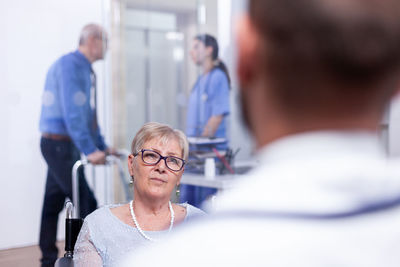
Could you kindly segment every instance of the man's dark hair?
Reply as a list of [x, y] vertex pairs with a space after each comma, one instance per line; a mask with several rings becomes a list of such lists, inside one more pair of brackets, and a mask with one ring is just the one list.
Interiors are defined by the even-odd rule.
[[390, 97], [396, 89], [400, 64], [400, 0], [249, 0], [249, 12], [251, 20], [260, 34], [265, 48], [260, 52], [265, 75], [271, 83], [278, 101], [291, 113], [300, 111], [311, 112], [307, 107], [319, 107], [332, 111], [331, 107], [338, 108], [342, 103], [344, 108], [355, 105], [362, 109], [367, 108], [371, 103], [378, 104], [382, 110]]

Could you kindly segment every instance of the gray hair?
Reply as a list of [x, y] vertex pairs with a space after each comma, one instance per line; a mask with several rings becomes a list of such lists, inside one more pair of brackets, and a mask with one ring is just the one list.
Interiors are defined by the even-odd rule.
[[189, 150], [189, 146], [188, 141], [185, 134], [181, 131], [177, 129], [173, 129], [168, 125], [155, 122], [150, 122], [143, 125], [134, 138], [131, 145], [131, 152], [134, 154], [138, 153], [143, 147], [144, 143], [155, 138], [159, 139], [162, 143], [166, 143], [172, 139], [177, 140], [182, 150], [182, 156], [184, 160], [188, 159]]
[[81, 31], [79, 41], [79, 45], [84, 45], [89, 38], [91, 37], [102, 38], [104, 33], [103, 27], [97, 24], [92, 23], [90, 24], [85, 25]]

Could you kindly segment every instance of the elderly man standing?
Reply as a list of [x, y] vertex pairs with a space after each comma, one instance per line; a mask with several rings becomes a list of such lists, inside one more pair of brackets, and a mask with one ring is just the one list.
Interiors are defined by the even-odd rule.
[[400, 163], [387, 159], [378, 138], [379, 124], [384, 111], [400, 84], [400, 0], [249, 0], [249, 13], [239, 23], [238, 54], [238, 75], [241, 86], [241, 102], [244, 119], [257, 144], [260, 165], [231, 191], [221, 196], [217, 213], [182, 231], [172, 239], [149, 250], [124, 266], [308, 266], [356, 266], [391, 267], [400, 266]]
[[[43, 97], [42, 109], [40, 120], [40, 130], [42, 134], [40, 145], [43, 156], [48, 166], [46, 185], [42, 213], [40, 235], [40, 246], [42, 253], [42, 266], [54, 266], [58, 252], [55, 244], [57, 232], [58, 214], [62, 209], [66, 197], [72, 199], [71, 173], [73, 164], [79, 159], [82, 152], [92, 164], [105, 164], [106, 153], [114, 153], [114, 149], [108, 148], [104, 142], [99, 129], [96, 114], [96, 77], [91, 63], [104, 58], [107, 44], [107, 35], [101, 26], [94, 24], [88, 24], [82, 29], [77, 50], [61, 57], [51, 66], [47, 74]], [[80, 198], [80, 214], [82, 218], [97, 208], [97, 202], [85, 179], [82, 171], [79, 178]]]

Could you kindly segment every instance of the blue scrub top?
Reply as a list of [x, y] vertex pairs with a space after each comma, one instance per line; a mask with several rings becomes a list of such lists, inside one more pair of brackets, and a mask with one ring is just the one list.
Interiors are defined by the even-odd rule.
[[200, 76], [194, 86], [190, 95], [188, 107], [186, 132], [187, 136], [193, 137], [194, 136], [201, 136], [205, 126], [210, 117], [220, 115], [225, 115], [215, 134], [215, 137], [227, 138], [227, 127], [226, 116], [230, 113], [229, 96], [229, 83], [226, 74], [218, 68], [214, 68], [213, 70], [204, 75]]

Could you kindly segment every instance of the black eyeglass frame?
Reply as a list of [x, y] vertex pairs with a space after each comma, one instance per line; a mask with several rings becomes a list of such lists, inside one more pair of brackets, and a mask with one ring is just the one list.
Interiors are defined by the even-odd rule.
[[[170, 170], [176, 172], [181, 171], [184, 166], [186, 163], [187, 162], [183, 159], [175, 156], [163, 156], [159, 153], [156, 151], [149, 149], [142, 149], [135, 154], [132, 155], [135, 157], [140, 153], [142, 153], [141, 159], [145, 164], [153, 166], [158, 164], [161, 160], [164, 160], [165, 166]], [[158, 161], [154, 163], [150, 163], [146, 162], [143, 158], [143, 152], [146, 152], [144, 151], [148, 151], [156, 153], [159, 157]], [[175, 170], [170, 168], [168, 165], [167, 160], [169, 158], [173, 158], [181, 160], [183, 163], [179, 170]]]

